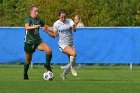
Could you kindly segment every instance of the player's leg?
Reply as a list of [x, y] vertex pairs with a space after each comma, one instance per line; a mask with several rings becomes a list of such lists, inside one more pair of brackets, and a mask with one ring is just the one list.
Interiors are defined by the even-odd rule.
[[44, 66], [48, 71], [52, 71], [50, 65], [50, 64], [52, 57], [52, 52], [51, 48], [45, 43], [43, 42], [36, 48], [42, 51], [46, 52], [46, 64]]
[[[63, 50], [64, 53], [67, 54], [70, 61], [70, 63], [68, 63], [64, 69], [63, 74], [62, 72], [61, 76], [64, 81], [66, 78], [66, 74], [68, 74], [68, 73], [72, 67], [73, 67], [75, 63], [76, 53], [73, 48], [69, 46], [65, 46]], [[76, 74], [77, 74], [77, 73], [76, 72]]]
[[65, 48], [63, 50], [64, 53], [70, 56], [76, 57], [76, 52], [75, 51], [72, 47], [67, 45], [66, 47], [65, 45]]
[[26, 63], [24, 65], [24, 80], [28, 80], [28, 72], [29, 66], [31, 62], [32, 58], [32, 54], [30, 54], [26, 53]]
[[27, 80], [28, 80], [28, 71], [30, 63], [31, 63], [32, 57], [33, 52], [35, 52], [35, 49], [34, 44], [25, 43], [24, 45], [24, 49], [26, 58], [26, 61], [24, 65], [24, 79]]
[[69, 62], [65, 67], [61, 75], [62, 79], [65, 80], [66, 79], [66, 75], [69, 73], [71, 66], [71, 64]]
[[75, 67], [76, 57], [76, 52], [74, 48], [70, 46], [66, 46], [63, 50], [63, 52], [67, 54], [70, 62], [73, 68], [74, 65]]
[[[73, 76], [77, 76], [77, 73], [74, 67], [76, 62], [76, 56], [72, 56], [68, 54], [67, 54], [69, 59], [70, 65], [71, 63], [71, 68], [70, 69], [72, 73]], [[72, 49], [74, 53], [75, 51], [75, 55], [76, 53], [74, 46], [70, 46]]]

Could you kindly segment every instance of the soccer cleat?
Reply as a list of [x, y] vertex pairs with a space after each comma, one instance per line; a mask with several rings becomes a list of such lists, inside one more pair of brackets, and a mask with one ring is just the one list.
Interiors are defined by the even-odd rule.
[[75, 67], [71, 67], [71, 69], [70, 69], [73, 76], [77, 76], [77, 73], [75, 69], [73, 68]]
[[28, 74], [26, 73], [24, 73], [24, 80], [28, 80], [29, 78], [28, 79]]
[[66, 80], [66, 75], [61, 74], [60, 77], [63, 79], [61, 80]]
[[50, 66], [50, 65], [45, 64], [44, 66], [47, 70], [52, 72], [52, 70]]

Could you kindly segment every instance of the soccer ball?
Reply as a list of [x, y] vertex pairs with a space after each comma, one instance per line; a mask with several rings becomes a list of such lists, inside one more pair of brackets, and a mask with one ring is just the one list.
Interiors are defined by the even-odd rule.
[[49, 81], [53, 80], [53, 73], [50, 71], [46, 71], [43, 75], [43, 79], [46, 80], [51, 80]]

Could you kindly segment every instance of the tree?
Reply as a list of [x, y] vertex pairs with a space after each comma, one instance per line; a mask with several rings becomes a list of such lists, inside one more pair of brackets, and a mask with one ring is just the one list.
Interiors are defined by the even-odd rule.
[[85, 26], [95, 26], [93, 27], [100, 26], [139, 26], [140, 22], [140, 5], [139, 0], [9, 0], [11, 1], [5, 0], [0, 0], [0, 26], [24, 26], [24, 22], [25, 18], [29, 13], [28, 8], [31, 4], [34, 4], [38, 6], [40, 11], [39, 16], [41, 19], [45, 21], [45, 23], [51, 26], [52, 26], [55, 21], [58, 20], [58, 13], [59, 9], [63, 8], [67, 10], [68, 12], [68, 18], [74, 18], [72, 17], [76, 14], [78, 14], [80, 15]]

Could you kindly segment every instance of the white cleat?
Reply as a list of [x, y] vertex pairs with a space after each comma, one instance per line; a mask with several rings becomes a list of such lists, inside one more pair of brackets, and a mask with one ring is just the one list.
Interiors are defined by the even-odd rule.
[[75, 67], [71, 67], [71, 72], [73, 76], [77, 76], [77, 73], [75, 69], [73, 68]]
[[66, 80], [66, 76], [62, 74], [59, 76], [63, 79], [61, 80]]

